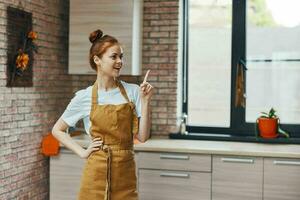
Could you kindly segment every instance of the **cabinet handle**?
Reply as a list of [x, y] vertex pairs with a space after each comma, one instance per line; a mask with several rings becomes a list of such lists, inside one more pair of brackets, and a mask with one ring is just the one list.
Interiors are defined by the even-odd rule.
[[189, 160], [189, 156], [181, 155], [165, 155], [161, 154], [160, 157], [160, 159], [169, 159], [184, 160]]
[[186, 173], [182, 174], [184, 173], [160, 173], [160, 176], [163, 177], [170, 177], [185, 178], [189, 178], [189, 174], [184, 174]]
[[278, 165], [293, 165], [300, 166], [300, 161], [289, 161], [279, 160], [275, 160], [274, 159], [273, 164]]
[[254, 163], [254, 159], [250, 159], [240, 158], [222, 158], [220, 159], [224, 162], [228, 162], [241, 163]]

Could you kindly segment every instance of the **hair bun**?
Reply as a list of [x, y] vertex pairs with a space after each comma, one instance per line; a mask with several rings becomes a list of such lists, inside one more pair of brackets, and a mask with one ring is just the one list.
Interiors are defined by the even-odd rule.
[[95, 41], [103, 36], [103, 32], [99, 29], [97, 30], [96, 30], [91, 33], [90, 34], [89, 39], [91, 43], [94, 43]]

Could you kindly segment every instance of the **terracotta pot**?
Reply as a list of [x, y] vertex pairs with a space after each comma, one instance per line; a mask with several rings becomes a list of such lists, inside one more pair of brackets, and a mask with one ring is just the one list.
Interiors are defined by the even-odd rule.
[[276, 138], [278, 135], [277, 131], [278, 129], [278, 118], [259, 118], [258, 121], [258, 127], [260, 135], [263, 138]]

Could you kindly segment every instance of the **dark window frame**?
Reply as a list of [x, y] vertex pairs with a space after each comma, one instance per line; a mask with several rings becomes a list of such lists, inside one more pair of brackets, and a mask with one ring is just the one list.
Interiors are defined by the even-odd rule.
[[[232, 29], [231, 60], [231, 84], [230, 127], [227, 128], [197, 126], [186, 125], [186, 130], [190, 133], [196, 134], [199, 133], [204, 133], [213, 135], [218, 134], [228, 134], [233, 136], [244, 137], [251, 137], [255, 136], [255, 131], [256, 123], [245, 123], [245, 108], [241, 107], [234, 107], [235, 93], [236, 65], [242, 61], [246, 61], [246, 9], [247, 9], [245, 0], [232, 0]], [[183, 48], [182, 55], [183, 64], [182, 83], [183, 84], [182, 91], [182, 113], [188, 114], [188, 49], [189, 21], [188, 17], [189, 7], [189, 0], [184, 0], [183, 3]], [[300, 138], [300, 124], [281, 124], [282, 128], [290, 133], [291, 137]]]

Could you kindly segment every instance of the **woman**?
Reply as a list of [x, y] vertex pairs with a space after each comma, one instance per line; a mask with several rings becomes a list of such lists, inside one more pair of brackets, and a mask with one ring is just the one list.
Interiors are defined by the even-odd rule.
[[[97, 78], [94, 84], [85, 89], [78, 91], [54, 126], [52, 132], [54, 136], [64, 145], [73, 151], [82, 158], [87, 159], [81, 179], [80, 189], [78, 199], [83, 200], [137, 200], [137, 191], [133, 145], [133, 138], [136, 137], [140, 142], [144, 142], [149, 138], [150, 122], [150, 100], [153, 94], [153, 87], [147, 81], [150, 70], [146, 73], [143, 83], [139, 86], [118, 80], [123, 63], [123, 53], [120, 45], [116, 38], [108, 35], [103, 35], [102, 30], [96, 30], [90, 34], [89, 40], [92, 42], [89, 59], [91, 67], [97, 72]], [[79, 119], [83, 119], [85, 128], [92, 141], [86, 150], [71, 139], [71, 137], [64, 131], [70, 126], [74, 126]]]

